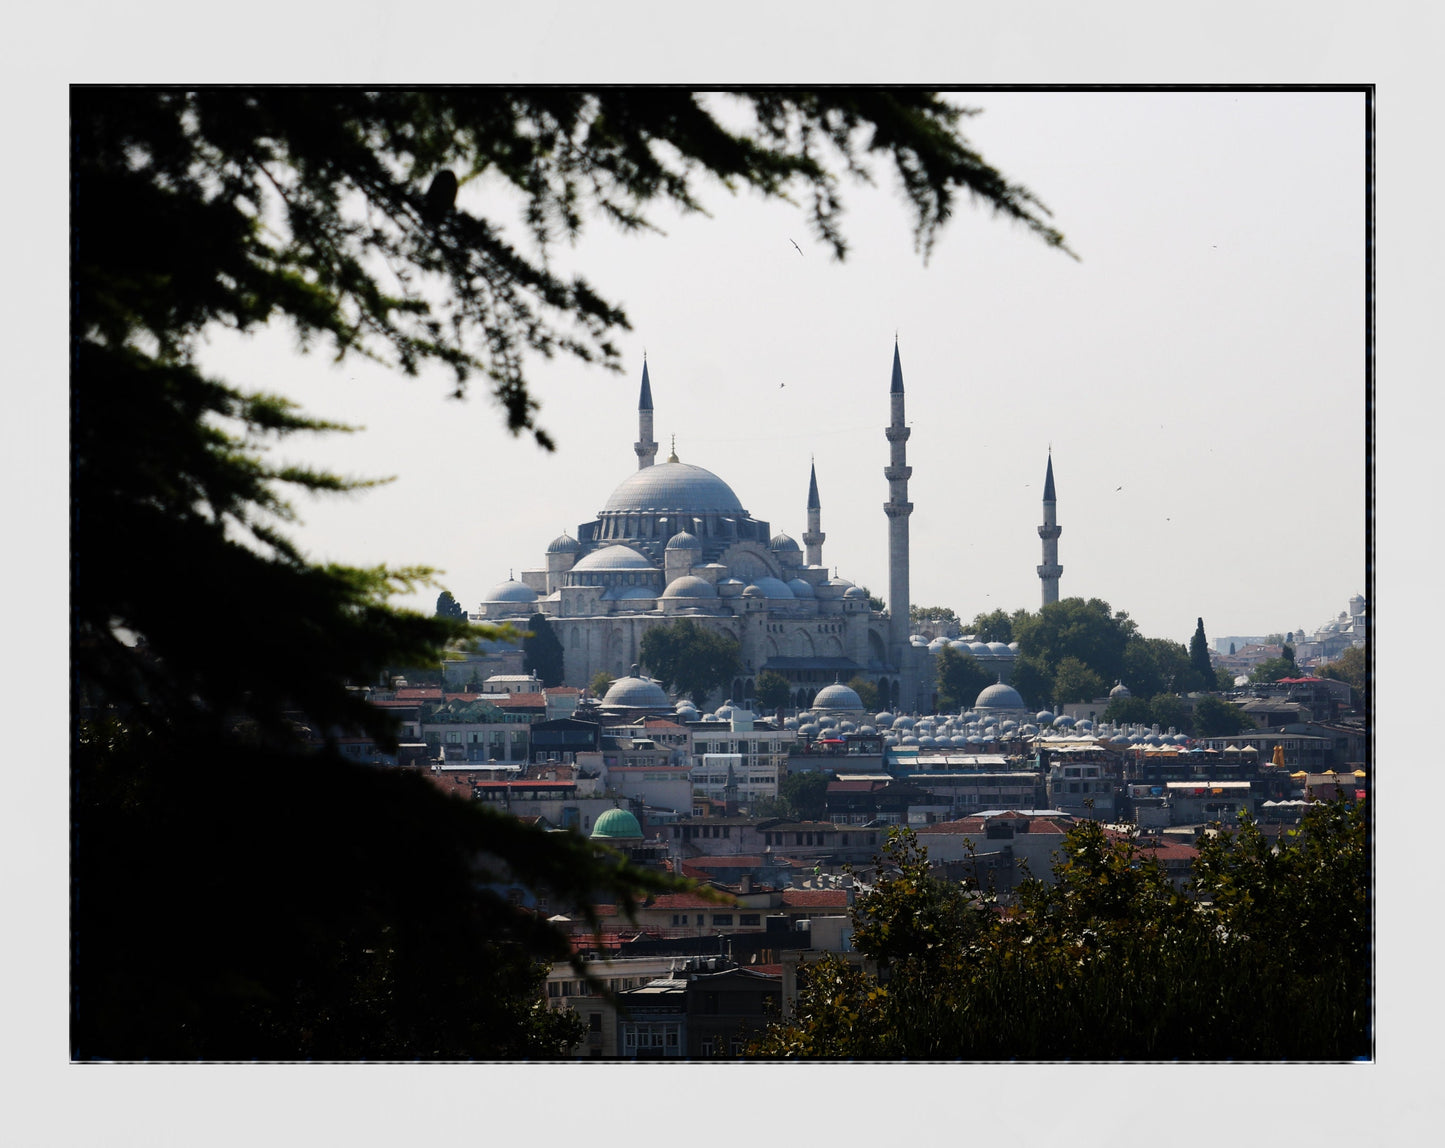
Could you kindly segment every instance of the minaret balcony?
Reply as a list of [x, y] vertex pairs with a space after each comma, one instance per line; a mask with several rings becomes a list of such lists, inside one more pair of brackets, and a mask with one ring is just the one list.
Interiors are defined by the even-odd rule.
[[884, 472], [886, 480], [890, 482], [899, 481], [906, 481], [911, 477], [912, 467], [908, 466], [886, 466]]
[[1063, 569], [1062, 565], [1055, 564], [1053, 565], [1040, 565], [1036, 568], [1039, 577], [1046, 580], [1053, 579], [1057, 579], [1061, 576]]
[[912, 514], [914, 507], [911, 502], [897, 503], [889, 502], [884, 505], [885, 514], [890, 518], [906, 517]]
[[1060, 536], [1062, 529], [1059, 525], [1040, 525], [1037, 529], [1041, 539], [1048, 541], [1055, 540]]
[[886, 439], [890, 442], [894, 442], [907, 441], [911, 434], [911, 428], [906, 426], [900, 426], [890, 425], [885, 430]]

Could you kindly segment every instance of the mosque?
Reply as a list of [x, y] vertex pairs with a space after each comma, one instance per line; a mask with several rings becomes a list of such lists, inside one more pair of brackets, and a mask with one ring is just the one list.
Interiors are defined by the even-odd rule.
[[[823, 687], [859, 676], [876, 684], [883, 707], [904, 712], [927, 712], [932, 708], [933, 652], [923, 638], [909, 634], [909, 501], [904, 382], [898, 348], [895, 344], [890, 385], [889, 459], [886, 467], [890, 610], [873, 611], [866, 591], [824, 566], [821, 507], [815, 467], [809, 474], [805, 531], [800, 542], [751, 516], [722, 477], [671, 454], [659, 464], [653, 432], [653, 401], [647, 365], [644, 360], [638, 410], [637, 470], [616, 486], [594, 519], [549, 543], [543, 568], [528, 569], [487, 591], [474, 621], [524, 621], [536, 612], [547, 617], [564, 648], [564, 685], [585, 687], [600, 670], [621, 679], [638, 662], [641, 639], [649, 628], [686, 618], [738, 641], [742, 671], [732, 685], [732, 698], [751, 699], [757, 676], [771, 669], [789, 680], [795, 706], [807, 707]], [[1051, 459], [1045, 488], [1044, 565], [1039, 567], [1045, 601], [1057, 599], [1059, 573]], [[989, 651], [1005, 674], [1013, 651]]]

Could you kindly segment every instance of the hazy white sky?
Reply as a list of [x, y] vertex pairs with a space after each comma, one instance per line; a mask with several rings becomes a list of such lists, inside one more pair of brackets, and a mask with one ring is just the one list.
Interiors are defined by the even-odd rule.
[[[305, 502], [298, 537], [315, 556], [360, 563], [429, 563], [468, 608], [510, 572], [540, 565], [547, 541], [595, 516], [612, 488], [635, 469], [636, 403], [644, 349], [648, 355], [662, 459], [675, 433], [679, 457], [723, 476], [752, 514], [799, 538], [804, 528], [809, 458], [816, 458], [828, 566], [886, 597], [885, 427], [893, 337], [898, 336], [908, 398], [913, 603], [951, 606], [966, 620], [984, 609], [1038, 608], [1042, 474], [1053, 444], [1065, 596], [1100, 597], [1131, 614], [1146, 634], [1186, 641], [1201, 615], [1211, 636], [1316, 628], [1365, 588], [1365, 104], [1361, 92], [962, 92], [960, 101], [981, 110], [964, 132], [989, 161], [1044, 200], [1080, 263], [987, 211], [962, 202], [926, 266], [912, 247], [911, 221], [890, 172], [847, 191], [849, 258], [841, 265], [810, 238], [802, 212], [752, 195], [707, 194], [711, 218], [656, 215], [665, 235], [625, 236], [600, 221], [557, 257], [625, 306], [633, 324], [622, 377], [567, 361], [530, 360], [527, 368], [557, 453], [509, 437], [485, 394], [451, 402], [442, 373], [410, 381], [360, 362], [333, 366], [325, 355], [295, 356], [289, 334], [215, 342], [207, 361], [234, 380], [292, 395], [315, 413], [366, 426], [364, 433], [288, 445], [285, 453], [358, 475], [396, 475], [393, 485], [348, 499]], [[520, 222], [514, 204], [472, 188], [475, 206]]]

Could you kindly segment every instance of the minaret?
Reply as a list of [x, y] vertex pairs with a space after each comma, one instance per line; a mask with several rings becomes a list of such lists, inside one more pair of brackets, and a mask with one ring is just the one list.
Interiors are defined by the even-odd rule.
[[1063, 568], [1058, 563], [1058, 549], [1057, 540], [1062, 530], [1056, 521], [1056, 501], [1051, 454], [1050, 450], [1043, 495], [1043, 524], [1037, 528], [1042, 541], [1042, 553], [1043, 563], [1036, 568], [1042, 583], [1042, 606], [1059, 601], [1059, 579]]
[[810, 465], [810, 481], [807, 505], [807, 528], [802, 538], [805, 548], [805, 562], [811, 566], [822, 566], [822, 544], [827, 539], [820, 526], [820, 503], [816, 479], [815, 465]]
[[[899, 352], [896, 340], [890, 391], [890, 424], [885, 431], [890, 447], [890, 459], [885, 471], [890, 497], [884, 508], [888, 518], [889, 538], [889, 588], [888, 607], [890, 612], [889, 653], [906, 679], [911, 677], [909, 601], [909, 518], [914, 507], [908, 500], [907, 483], [912, 471], [906, 464], [906, 444], [911, 432], [905, 421], [905, 397]], [[912, 695], [907, 682], [902, 696], [904, 705], [912, 704]]]
[[639, 439], [633, 447], [638, 457], [638, 468], [643, 469], [654, 465], [658, 445], [653, 439], [653, 405], [646, 359], [644, 355], [644, 367], [642, 375], [639, 403]]

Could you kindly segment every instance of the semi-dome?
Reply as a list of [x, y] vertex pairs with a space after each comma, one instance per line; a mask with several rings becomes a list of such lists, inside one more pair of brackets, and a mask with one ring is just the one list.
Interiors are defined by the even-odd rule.
[[651, 679], [640, 677], [638, 667], [634, 665], [629, 676], [615, 680], [601, 702], [604, 708], [672, 710], [672, 705], [660, 685]]
[[625, 840], [642, 840], [643, 833], [637, 818], [629, 811], [619, 808], [613, 808], [605, 811], [597, 818], [590, 836], [592, 840], [616, 841]]
[[581, 548], [580, 542], [564, 532], [564, 534], [554, 539], [547, 548], [546, 553], [549, 554], [578, 552]]
[[712, 599], [717, 597], [717, 589], [704, 579], [691, 575], [685, 575], [676, 579], [666, 587], [662, 595], [665, 598], [700, 598]]
[[795, 540], [785, 533], [780, 532], [770, 540], [770, 549], [775, 552], [784, 552], [791, 553], [800, 551], [800, 546]]
[[645, 556], [625, 545], [612, 545], [594, 551], [580, 559], [573, 567], [573, 572], [627, 570], [654, 570], [653, 565]]
[[510, 579], [490, 589], [482, 600], [489, 603], [514, 602], [533, 602], [537, 600], [537, 594], [529, 587], [517, 581]]
[[725, 481], [703, 468], [682, 462], [666, 462], [644, 468], [633, 473], [616, 487], [604, 507], [602, 513], [642, 511], [669, 511], [703, 514], [718, 512], [737, 515], [746, 514], [735, 494]]
[[701, 543], [697, 537], [686, 531], [680, 531], [669, 539], [665, 549], [670, 550], [692, 549], [697, 550], [701, 549]]
[[1013, 687], [1001, 682], [998, 682], [985, 688], [978, 696], [975, 703], [975, 709], [1004, 710], [1023, 710], [1025, 706], [1022, 697]]
[[859, 711], [864, 708], [858, 694], [851, 688], [841, 683], [835, 683], [822, 688], [814, 699], [812, 704], [814, 709], [822, 709]]

